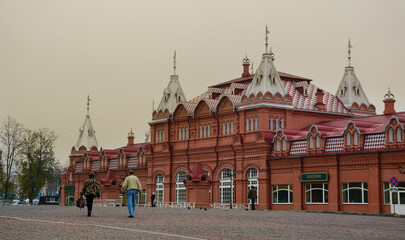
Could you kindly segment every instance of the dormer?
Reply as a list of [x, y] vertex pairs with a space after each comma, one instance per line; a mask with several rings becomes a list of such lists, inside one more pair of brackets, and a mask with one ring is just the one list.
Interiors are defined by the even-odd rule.
[[146, 158], [145, 153], [143, 148], [141, 148], [138, 150], [137, 157], [138, 161], [138, 165], [139, 167], [143, 167], [147, 166], [146, 162]]
[[311, 154], [318, 153], [320, 153], [324, 151], [325, 142], [323, 138], [322, 140], [321, 134], [318, 129], [316, 125], [312, 125], [310, 128], [310, 129], [306, 136], [307, 142], [307, 152]]
[[388, 122], [388, 123], [385, 128], [385, 136], [386, 140], [385, 142], [386, 148], [401, 148], [405, 147], [404, 134], [404, 128], [403, 124], [399, 122], [399, 120], [396, 116], [392, 116]]
[[279, 129], [273, 139], [273, 150], [274, 156], [287, 156], [289, 152], [290, 143], [289, 143], [287, 138], [284, 133], [282, 129]]
[[343, 148], [344, 151], [360, 151], [363, 147], [364, 141], [363, 143], [364, 137], [360, 132], [360, 131], [356, 126], [354, 122], [350, 121], [349, 121], [347, 125], [342, 134], [343, 134], [344, 143]]

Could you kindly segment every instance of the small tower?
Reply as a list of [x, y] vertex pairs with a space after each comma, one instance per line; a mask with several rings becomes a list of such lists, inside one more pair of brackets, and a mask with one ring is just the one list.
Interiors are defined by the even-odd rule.
[[133, 145], [134, 143], [134, 138], [135, 138], [134, 134], [132, 130], [132, 127], [129, 133], [128, 134], [128, 138], [127, 136], [128, 141], [127, 146]]
[[170, 76], [170, 81], [167, 87], [168, 88], [165, 88], [163, 92], [163, 96], [157, 109], [156, 110], [157, 114], [161, 109], [164, 113], [166, 109], [167, 110], [168, 110], [170, 114], [173, 113], [177, 106], [180, 102], [184, 102], [188, 101], [186, 99], [183, 91], [180, 84], [178, 75], [176, 75], [176, 51], [174, 52], [173, 63], [174, 61], [173, 68], [173, 75]]
[[245, 77], [250, 76], [249, 69], [250, 64], [250, 60], [247, 57], [247, 53], [246, 55], [242, 62], [243, 68], [242, 78], [243, 77]]
[[394, 96], [391, 92], [389, 87], [388, 89], [388, 93], [384, 96], [384, 100], [383, 101], [385, 105], [384, 114], [385, 115], [395, 114], [396, 113], [394, 105], [396, 101], [394, 98]]
[[283, 98], [286, 94], [283, 84], [274, 64], [274, 55], [270, 47], [270, 53], [268, 50], [268, 38], [269, 32], [266, 24], [266, 28], [265, 35], [266, 33], [265, 42], [265, 52], [262, 56], [262, 59], [260, 64], [256, 71], [255, 75], [253, 79], [246, 92], [246, 95], [249, 96], [252, 94], [257, 95], [260, 91], [263, 95], [267, 92], [271, 93], [273, 96], [278, 92]]
[[90, 101], [91, 101], [88, 94], [87, 103], [87, 112], [84, 124], [83, 125], [79, 130], [80, 135], [75, 146], [74, 147], [77, 152], [81, 147], [85, 147], [87, 152], [88, 151], [95, 150], [97, 151], [98, 147], [97, 138], [96, 140], [95, 132], [90, 119], [89, 109]]
[[348, 65], [345, 70], [343, 77], [339, 85], [336, 95], [342, 102], [347, 109], [352, 109], [352, 106], [355, 102], [360, 107], [363, 103], [368, 107], [371, 105], [354, 71], [354, 67], [351, 64], [351, 50], [352, 46], [349, 38], [348, 45]]

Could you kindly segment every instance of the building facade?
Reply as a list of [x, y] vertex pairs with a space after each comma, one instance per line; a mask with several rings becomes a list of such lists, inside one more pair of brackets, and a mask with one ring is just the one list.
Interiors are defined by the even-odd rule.
[[[405, 176], [398, 171], [398, 165], [405, 163], [405, 152], [404, 131], [405, 113], [396, 113], [394, 106], [395, 101], [391, 93], [386, 94], [384, 115], [376, 115], [375, 107], [368, 100], [350, 62], [350, 41], [349, 46], [349, 61], [335, 95], [317, 87], [309, 79], [277, 71], [274, 62], [275, 55], [269, 50], [266, 41], [266, 49], [259, 66], [254, 73], [249, 71], [250, 63], [249, 58], [242, 59], [243, 71], [241, 77], [208, 87], [207, 91], [187, 102], [174, 66], [174, 72], [158, 106], [154, 111], [150, 123], [149, 141], [135, 144], [132, 132], [128, 135], [128, 145], [110, 151], [98, 147], [88, 113], [78, 141], [72, 149], [68, 171], [62, 174], [62, 205], [69, 205], [76, 199], [91, 170], [102, 183], [101, 200], [118, 199], [120, 186], [129, 169], [133, 169], [145, 188], [145, 192], [139, 200], [139, 204], [148, 204], [150, 194], [155, 191], [158, 203], [170, 203], [179, 204], [196, 201], [196, 206], [212, 207], [247, 206], [249, 202], [247, 195], [250, 187], [256, 187], [258, 192], [257, 209], [344, 211], [390, 213], [395, 203], [398, 210], [405, 206]], [[394, 190], [388, 181], [393, 175], [399, 179], [399, 187]]]

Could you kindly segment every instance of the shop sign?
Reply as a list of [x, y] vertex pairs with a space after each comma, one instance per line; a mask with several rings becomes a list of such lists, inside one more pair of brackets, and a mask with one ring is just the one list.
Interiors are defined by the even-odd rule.
[[302, 182], [313, 182], [328, 181], [328, 173], [302, 173], [300, 176], [301, 183]]
[[64, 190], [67, 191], [74, 191], [75, 187], [72, 185], [68, 185], [64, 187]]

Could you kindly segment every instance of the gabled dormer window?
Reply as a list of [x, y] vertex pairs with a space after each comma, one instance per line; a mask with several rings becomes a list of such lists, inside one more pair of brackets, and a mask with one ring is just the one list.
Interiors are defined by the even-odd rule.
[[304, 87], [303, 95], [306, 96], [308, 96], [308, 89]]
[[353, 135], [354, 139], [354, 145], [357, 146], [359, 145], [359, 135], [357, 131], [356, 131], [353, 133], [354, 137]]
[[351, 146], [352, 144], [351, 134], [349, 131], [346, 136], [347, 140], [346, 144], [348, 145], [346, 146]]
[[314, 137], [312, 136], [311, 135], [309, 139], [310, 141], [310, 148], [313, 149], [314, 147]]
[[316, 148], [320, 148], [321, 146], [321, 139], [319, 135], [317, 135], [316, 138]]
[[399, 127], [397, 129], [397, 142], [402, 142], [402, 129], [403, 128]]

